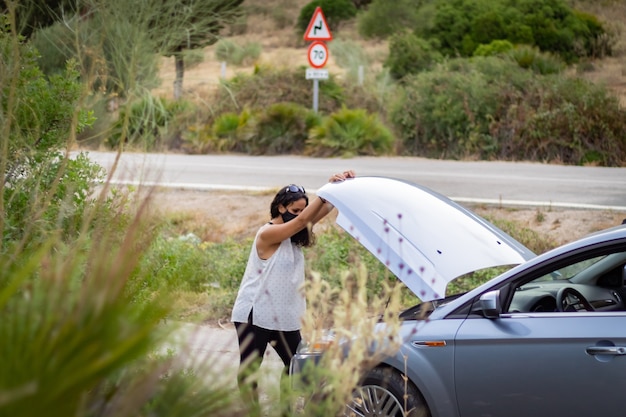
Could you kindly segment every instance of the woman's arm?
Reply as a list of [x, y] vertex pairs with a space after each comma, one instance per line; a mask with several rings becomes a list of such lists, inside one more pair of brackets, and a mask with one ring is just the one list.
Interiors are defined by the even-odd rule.
[[[318, 222], [332, 211], [334, 207], [331, 203], [320, 197], [317, 198], [323, 202], [323, 207], [319, 211], [313, 220], [311, 224], [315, 224]], [[347, 170], [342, 173], [333, 175], [329, 179], [329, 183], [345, 181], [345, 179], [354, 178], [355, 174], [353, 170]]]
[[[279, 245], [282, 241], [289, 238], [303, 229], [316, 223], [324, 217], [332, 210], [333, 205], [318, 197], [307, 206], [291, 221], [284, 223], [278, 223], [264, 228], [259, 235], [257, 242], [257, 248], [261, 257], [266, 258], [261, 255], [261, 252], [268, 252], [273, 253], [273, 249]], [[341, 173], [335, 174], [329, 178], [329, 182], [338, 182], [346, 179], [355, 177], [354, 171], [348, 170]]]
[[315, 218], [319, 216], [320, 212], [323, 211], [325, 205], [320, 198], [315, 198], [311, 204], [310, 204], [292, 220], [285, 223], [276, 223], [264, 228], [259, 235], [257, 242], [257, 247], [262, 246], [269, 246], [274, 245], [278, 246], [282, 241], [289, 238], [314, 222]]

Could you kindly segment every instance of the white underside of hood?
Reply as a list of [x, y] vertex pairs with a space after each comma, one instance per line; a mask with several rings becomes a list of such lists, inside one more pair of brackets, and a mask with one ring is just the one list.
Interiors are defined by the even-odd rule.
[[518, 264], [535, 256], [532, 252], [511, 237], [488, 222], [445, 197], [423, 187], [398, 180], [380, 177], [359, 177], [341, 182], [327, 184], [318, 190], [317, 194], [331, 202], [338, 210], [337, 223], [380, 260], [398, 278], [424, 302], [444, 297], [447, 284], [452, 280], [467, 273], [489, 267]]

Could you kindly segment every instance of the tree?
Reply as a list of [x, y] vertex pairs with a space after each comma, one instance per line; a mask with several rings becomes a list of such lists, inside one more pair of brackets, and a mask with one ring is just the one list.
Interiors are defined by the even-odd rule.
[[62, 19], [61, 18], [74, 2], [71, 0], [46, 0], [45, 2], [28, 0], [23, 0], [19, 1], [13, 0], [0, 0], [0, 11], [4, 14], [8, 14], [10, 9], [15, 11], [11, 14], [14, 14], [16, 22], [16, 30], [23, 36], [28, 38], [37, 30], [51, 25], [55, 22]]
[[[11, 7], [15, 10], [16, 18], [22, 34], [30, 36], [37, 30], [61, 21], [70, 26], [90, 26], [90, 38], [96, 39], [95, 44], [87, 47], [92, 50], [104, 47], [108, 68], [121, 59], [120, 65], [128, 65], [128, 61], [132, 61], [133, 65], [141, 65], [128, 50], [142, 48], [149, 43], [154, 51], [165, 56], [174, 56], [176, 65], [176, 78], [174, 88], [174, 95], [177, 99], [181, 96], [184, 71], [183, 51], [192, 49], [203, 48], [217, 42], [222, 29], [242, 14], [241, 4], [244, 0], [147, 0], [142, 2], [140, 7], [134, 2], [114, 0], [107, 1], [97, 0], [54, 0], [43, 3], [37, 0], [29, 0], [18, 2], [14, 0], [0, 0], [0, 10], [4, 11]], [[148, 68], [139, 72], [149, 72]], [[131, 71], [126, 77], [133, 76]], [[125, 88], [128, 83], [121, 83]], [[144, 78], [137, 73], [138, 78]]]
[[241, 15], [242, 11], [241, 6], [244, 0], [151, 0], [152, 15], [147, 21], [150, 37], [156, 41], [157, 49], [160, 54], [174, 57], [176, 68], [176, 76], [174, 84], [174, 97], [179, 99], [182, 94], [182, 87], [184, 71], [183, 51], [205, 47], [216, 43], [219, 39], [219, 35], [222, 29]]

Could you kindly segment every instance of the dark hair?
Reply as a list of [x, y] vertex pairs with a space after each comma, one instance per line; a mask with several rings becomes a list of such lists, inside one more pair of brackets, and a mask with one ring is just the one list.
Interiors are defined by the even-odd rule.
[[[289, 204], [304, 198], [306, 202], [306, 206], [308, 206], [309, 200], [303, 187], [292, 184], [284, 187], [277, 193], [272, 202], [270, 208], [271, 219], [277, 217], [281, 214], [278, 208], [282, 204], [286, 209]], [[298, 246], [307, 247], [314, 245], [315, 238], [310, 225], [309, 225], [292, 236], [290, 241]]]
[[[274, 198], [270, 206], [270, 214], [272, 219], [273, 218], [277, 217], [281, 214], [278, 208], [280, 204], [286, 207], [290, 204], [303, 198], [306, 200], [306, 204], [308, 207], [309, 200], [307, 195], [303, 187], [299, 187], [292, 184], [281, 188]], [[297, 191], [290, 191], [295, 190]]]

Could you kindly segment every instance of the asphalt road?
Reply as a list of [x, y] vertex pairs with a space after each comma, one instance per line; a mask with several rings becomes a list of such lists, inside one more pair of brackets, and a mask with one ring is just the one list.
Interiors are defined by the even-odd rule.
[[[348, 159], [336, 158], [311, 158], [295, 156], [192, 155], [123, 153], [114, 172], [113, 181], [117, 183], [159, 185], [172, 187], [196, 189], [251, 190], [274, 189], [289, 183], [298, 183], [313, 192], [327, 181], [332, 173], [346, 169], [354, 169], [359, 176], [385, 176], [398, 178], [422, 185], [460, 202], [492, 203], [506, 205], [526, 205], [626, 211], [626, 168], [586, 167], [530, 163], [434, 160], [411, 157], [357, 157]], [[111, 171], [116, 153], [104, 152], [89, 152], [89, 157]]]

